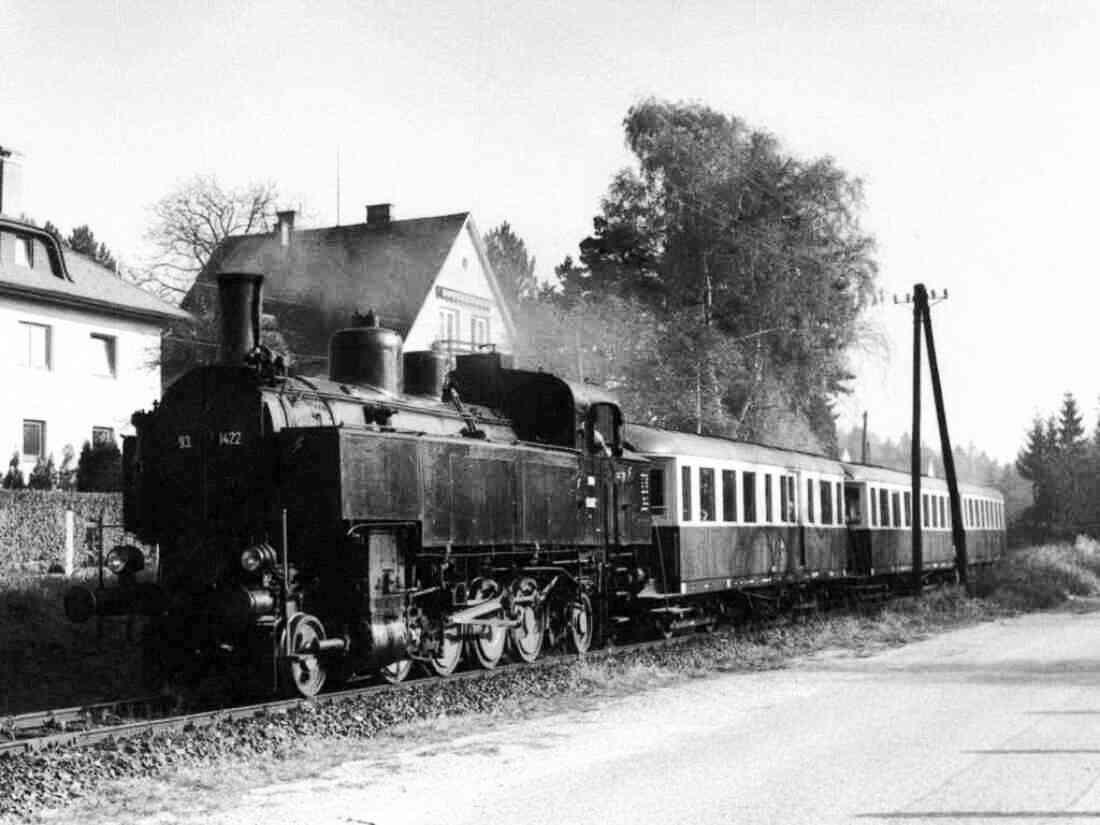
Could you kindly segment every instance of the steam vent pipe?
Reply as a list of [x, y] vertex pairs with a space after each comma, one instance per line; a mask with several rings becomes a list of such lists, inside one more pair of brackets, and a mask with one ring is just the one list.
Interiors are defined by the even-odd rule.
[[218, 274], [220, 328], [218, 362], [225, 364], [240, 364], [260, 342], [260, 323], [262, 303], [262, 289], [263, 275], [256, 273], [227, 273]]

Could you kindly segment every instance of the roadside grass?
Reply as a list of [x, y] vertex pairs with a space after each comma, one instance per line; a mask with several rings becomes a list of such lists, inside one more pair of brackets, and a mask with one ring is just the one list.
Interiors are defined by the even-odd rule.
[[1052, 544], [1011, 550], [1000, 563], [978, 577], [975, 583], [975, 595], [1005, 609], [1020, 611], [1051, 609], [1072, 598], [1100, 595], [1100, 542], [1080, 535], [1074, 544]]

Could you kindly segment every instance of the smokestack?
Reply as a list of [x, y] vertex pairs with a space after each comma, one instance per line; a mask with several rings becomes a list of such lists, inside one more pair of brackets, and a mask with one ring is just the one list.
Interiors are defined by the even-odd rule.
[[9, 147], [0, 146], [0, 214], [5, 214], [12, 217], [18, 217], [22, 208], [22, 155]]
[[242, 364], [245, 358], [260, 343], [260, 324], [262, 305], [262, 289], [263, 275], [256, 273], [219, 273], [218, 278], [220, 326], [218, 362], [224, 364]]
[[380, 203], [378, 204], [368, 204], [366, 208], [366, 218], [367, 226], [377, 228], [388, 226], [391, 220], [391, 203]]
[[280, 245], [285, 248], [289, 247], [294, 229], [295, 220], [296, 214], [296, 210], [283, 210], [276, 213], [277, 219], [276, 232], [280, 239]]

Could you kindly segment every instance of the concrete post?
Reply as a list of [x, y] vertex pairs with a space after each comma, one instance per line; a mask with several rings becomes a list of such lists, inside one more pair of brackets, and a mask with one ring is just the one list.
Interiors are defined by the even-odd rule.
[[65, 521], [65, 543], [64, 572], [66, 576], [72, 576], [74, 572], [75, 561], [74, 544], [74, 512], [70, 509], [66, 509], [64, 517]]

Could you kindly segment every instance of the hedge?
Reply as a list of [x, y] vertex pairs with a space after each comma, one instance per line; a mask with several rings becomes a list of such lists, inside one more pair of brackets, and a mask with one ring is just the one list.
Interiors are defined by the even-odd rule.
[[[105, 525], [120, 525], [122, 521], [122, 497], [120, 493], [100, 493], [50, 490], [2, 490], [0, 494], [0, 580], [8, 575], [30, 572], [47, 572], [53, 565], [64, 565], [65, 531], [65, 510], [74, 510], [74, 543], [76, 568], [95, 562], [95, 552], [85, 528], [85, 520], [91, 522], [102, 516]], [[105, 551], [124, 540], [122, 527], [104, 528], [103, 542]]]

